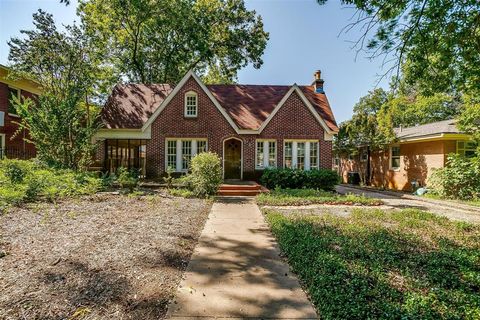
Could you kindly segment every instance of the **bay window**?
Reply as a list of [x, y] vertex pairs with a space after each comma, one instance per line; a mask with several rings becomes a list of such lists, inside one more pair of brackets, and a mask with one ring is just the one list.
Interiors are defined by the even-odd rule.
[[268, 167], [276, 167], [277, 152], [276, 147], [276, 140], [256, 140], [256, 148], [255, 165], [256, 169], [260, 170], [264, 169]]
[[289, 168], [300, 169], [304, 170], [317, 169], [319, 168], [319, 145], [318, 141], [310, 141], [306, 140], [302, 141], [288, 141], [288, 140], [284, 142], [284, 167]]
[[168, 138], [170, 139], [166, 139], [166, 168], [171, 168], [177, 172], [184, 172], [188, 171], [190, 164], [191, 159], [197, 154], [203, 152], [207, 151], [207, 139], [172, 139]]

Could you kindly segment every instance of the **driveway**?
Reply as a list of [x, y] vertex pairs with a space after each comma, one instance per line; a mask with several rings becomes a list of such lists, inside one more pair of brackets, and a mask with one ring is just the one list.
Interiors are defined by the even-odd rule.
[[380, 191], [357, 187], [352, 187], [344, 185], [338, 185], [335, 190], [341, 194], [346, 194], [350, 193], [367, 196], [373, 198], [381, 199], [385, 205], [381, 208], [390, 209], [406, 209], [408, 208], [424, 210], [443, 216], [447, 217], [453, 220], [464, 221], [476, 223], [480, 223], [480, 208], [463, 204], [453, 202], [438, 200], [420, 198], [415, 196], [387, 191]]
[[291, 273], [287, 264], [281, 257], [277, 244], [253, 198], [233, 197], [229, 198], [221, 198], [214, 203], [208, 219], [173, 302], [169, 306], [167, 318], [181, 319], [317, 319], [317, 315], [295, 276]]

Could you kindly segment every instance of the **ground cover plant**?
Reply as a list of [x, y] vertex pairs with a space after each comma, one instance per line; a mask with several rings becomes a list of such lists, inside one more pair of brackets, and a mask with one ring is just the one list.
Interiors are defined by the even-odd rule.
[[342, 195], [333, 192], [310, 189], [281, 189], [277, 188], [267, 193], [263, 193], [257, 196], [256, 200], [259, 205], [282, 206], [308, 205], [313, 204], [324, 204], [347, 205], [367, 205], [369, 206], [380, 205], [384, 202], [378, 199], [369, 198], [365, 196], [352, 194]]
[[50, 201], [55, 201], [61, 198], [73, 196], [93, 194], [101, 190], [103, 186], [102, 179], [97, 177], [92, 174], [84, 172], [77, 172], [69, 170], [62, 170], [49, 168], [33, 160], [13, 160], [5, 159], [0, 161], [0, 211], [4, 211], [10, 206], [42, 199]]
[[148, 195], [136, 193], [124, 194], [105, 193], [61, 200], [56, 203], [40, 202], [26, 204], [19, 208], [12, 208], [0, 217], [0, 319], [162, 319], [165, 315], [168, 304], [176, 290], [182, 274], [186, 267], [211, 207], [211, 202], [199, 199], [184, 199], [153, 192]]
[[342, 217], [328, 214], [312, 216], [296, 214], [286, 215], [270, 210], [264, 210], [268, 222], [293, 270], [299, 277], [322, 319], [480, 319], [480, 226], [463, 222], [456, 222], [420, 210], [386, 211], [375, 209], [355, 209], [349, 217]]

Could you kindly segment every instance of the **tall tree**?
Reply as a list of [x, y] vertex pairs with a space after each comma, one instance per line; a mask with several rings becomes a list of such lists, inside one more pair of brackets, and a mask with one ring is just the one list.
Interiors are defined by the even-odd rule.
[[110, 60], [122, 76], [131, 81], [148, 83], [161, 82], [177, 83], [188, 70], [193, 69], [202, 76], [210, 70], [220, 79], [227, 81], [234, 81], [238, 70], [250, 63], [259, 68], [263, 62], [261, 57], [265, 49], [269, 34], [264, 31], [261, 17], [254, 11], [247, 10], [243, 0], [81, 0], [78, 10], [90, 36], [107, 44], [110, 50]]
[[20, 128], [28, 129], [37, 149], [39, 158], [51, 165], [64, 168], [79, 169], [88, 166], [94, 146], [90, 142], [97, 127], [95, 119], [96, 110], [91, 105], [98, 100], [102, 89], [109, 78], [102, 64], [102, 52], [96, 47], [92, 46], [82, 29], [76, 26], [66, 26], [66, 32], [57, 31], [52, 15], [40, 10], [32, 16], [35, 30], [21, 31], [24, 37], [11, 39], [8, 43], [10, 47], [9, 59], [13, 64], [13, 68], [16, 73], [28, 76], [42, 85], [43, 92], [36, 102], [29, 99], [24, 101], [16, 100], [15, 105], [18, 113], [21, 117]]
[[[358, 26], [363, 34], [355, 45], [358, 51], [366, 50], [372, 58], [384, 55], [387, 62], [391, 62], [389, 70], [398, 74], [402, 71], [407, 82], [420, 84], [422, 91], [427, 93], [460, 91], [458, 92], [479, 92], [480, 74], [480, 1], [474, 0], [341, 0], [344, 5], [353, 5], [358, 9], [355, 20], [347, 29]], [[320, 4], [324, 4], [327, 0], [317, 0]]]

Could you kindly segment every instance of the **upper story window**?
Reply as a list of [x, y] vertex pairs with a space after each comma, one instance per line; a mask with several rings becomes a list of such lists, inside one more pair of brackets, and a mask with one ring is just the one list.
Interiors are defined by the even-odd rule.
[[399, 170], [400, 168], [400, 146], [392, 146], [390, 149], [390, 169], [395, 170]]
[[184, 113], [185, 117], [197, 117], [198, 113], [198, 98], [197, 93], [193, 92], [187, 92], [185, 95], [185, 111]]
[[465, 157], [470, 158], [474, 157], [476, 153], [477, 146], [475, 142], [469, 141], [457, 141], [457, 154], [458, 154]]
[[285, 141], [284, 146], [284, 167], [300, 169], [306, 170], [315, 169], [319, 169], [319, 145], [318, 141], [298, 141]]
[[256, 169], [264, 169], [267, 167], [276, 167], [276, 160], [277, 156], [276, 141], [274, 140], [256, 140], [256, 166], [255, 164]]
[[20, 94], [20, 90], [16, 88], [10, 87], [8, 87], [8, 93], [9, 91], [8, 100], [8, 113], [11, 115], [18, 115], [18, 114], [14, 106], [14, 98], [20, 99], [21, 95]]

